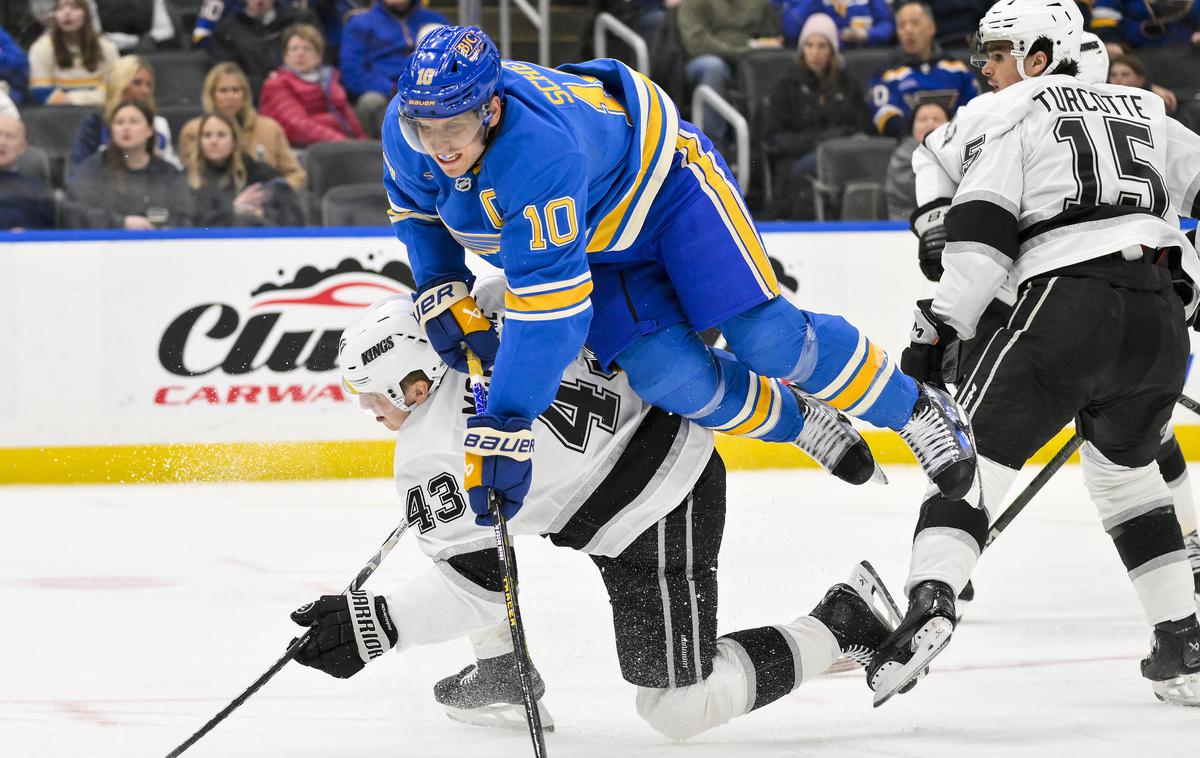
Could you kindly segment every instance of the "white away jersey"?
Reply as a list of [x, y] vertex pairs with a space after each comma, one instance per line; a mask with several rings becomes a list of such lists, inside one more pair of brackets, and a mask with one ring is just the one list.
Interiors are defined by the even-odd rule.
[[947, 220], [947, 244], [943, 257], [944, 274], [937, 288], [933, 309], [965, 338], [972, 337], [981, 312], [1003, 286], [1016, 286], [1035, 275], [1124, 250], [1178, 246], [1184, 251], [1183, 268], [1200, 282], [1200, 260], [1178, 227], [1178, 215], [1197, 215], [1197, 193], [1200, 188], [1200, 138], [1166, 116], [1162, 100], [1151, 92], [1113, 85], [1088, 83], [1061, 74], [1028, 79], [963, 107], [953, 122], [931, 133], [913, 163], [919, 177], [936, 162], [944, 174], [943, 182], [959, 183]]
[[[601, 372], [597, 362], [585, 354], [565, 369], [555, 401], [533, 424], [535, 443], [532, 486], [520, 512], [508, 522], [511, 535], [545, 534], [556, 544], [596, 555], [616, 556], [642, 532], [683, 502], [713, 455], [713, 433], [680, 417], [646, 405], [630, 387], [624, 373]], [[468, 377], [450, 369], [428, 402], [418, 406], [398, 434], [395, 458], [395, 481], [407, 519], [422, 551], [434, 560], [434, 568], [387, 598], [400, 635], [398, 648], [450, 639], [503, 619], [503, 599], [492, 528], [476, 526], [462, 483], [466, 420], [476, 412]]]

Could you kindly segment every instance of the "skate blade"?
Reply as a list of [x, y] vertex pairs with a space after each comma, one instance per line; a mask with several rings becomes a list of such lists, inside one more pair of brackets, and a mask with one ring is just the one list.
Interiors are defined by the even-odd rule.
[[[447, 706], [443, 706], [445, 713], [451, 720], [468, 725], [519, 731], [528, 730], [524, 705], [496, 704], [473, 709], [464, 709]], [[555, 732], [555, 720], [542, 701], [537, 702], [543, 732]]]
[[894, 630], [902, 621], [899, 608], [890, 592], [871, 564], [867, 560], [862, 560], [853, 568], [848, 582], [865, 601], [882, 621]]
[[916, 633], [913, 638], [913, 656], [904, 665], [892, 660], [885, 664], [876, 672], [871, 684], [875, 692], [873, 705], [878, 708], [901, 690], [908, 691], [917, 680], [928, 672], [927, 664], [940, 653], [948, 643], [954, 626], [947, 618], [935, 617], [926, 622]]
[[1168, 704], [1192, 707], [1200, 707], [1200, 674], [1193, 674], [1159, 682], [1151, 682], [1154, 693], [1157, 699]]
[[824, 670], [823, 674], [827, 675], [844, 673], [858, 670], [862, 668], [860, 664], [851, 658], [843, 656], [835, 660], [828, 668]]
[[876, 484], [886, 485], [889, 484], [889, 480], [881, 467], [876, 463], [871, 477], [869, 481]]

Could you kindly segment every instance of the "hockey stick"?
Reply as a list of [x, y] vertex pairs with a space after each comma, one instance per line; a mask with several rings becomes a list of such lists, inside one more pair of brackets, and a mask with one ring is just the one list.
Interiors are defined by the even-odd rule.
[[[488, 500], [493, 519], [493, 530], [499, 562], [504, 576], [504, 593], [508, 613], [509, 627], [514, 649], [514, 656], [535, 757], [543, 758], [547, 755], [540, 714], [534, 696], [526, 639], [518, 602], [514, 568], [509, 559], [511, 546], [506, 519], [494, 490], [488, 489]], [[481, 362], [468, 347], [466, 352], [476, 411], [479, 416], [487, 412], [487, 391], [483, 383], [483, 370]]]
[[[175, 758], [180, 755], [222, 721], [277, 674], [287, 663], [291, 661], [308, 640], [312, 630], [308, 630], [290, 643], [283, 656], [245, 690], [190, 737], [167, 755], [166, 758]], [[360, 570], [355, 578], [348, 586], [345, 592], [358, 590], [376, 570], [382, 561], [391, 551], [408, 528], [408, 521], [399, 524], [382, 544], [370, 561]]]
[[1181, 394], [1177, 401], [1181, 405], [1190, 410], [1200, 415], [1200, 402], [1199, 402], [1185, 394]]
[[984, 548], [990, 546], [1044, 486], [1049, 479], [1058, 471], [1084, 442], [1083, 438], [1076, 432], [1001, 514], [991, 527]]

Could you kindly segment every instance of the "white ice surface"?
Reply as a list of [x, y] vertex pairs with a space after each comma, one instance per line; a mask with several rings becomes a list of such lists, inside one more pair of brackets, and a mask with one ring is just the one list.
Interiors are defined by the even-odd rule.
[[[14, 758], [164, 756], [277, 660], [296, 631], [286, 614], [319, 593], [341, 591], [402, 515], [389, 481], [286, 484], [0, 488], [0, 755]], [[586, 557], [534, 538], [520, 542], [523, 610], [532, 654], [547, 681], [558, 730], [547, 739], [550, 756], [712, 758], [731, 756], [1154, 756], [1200, 756], [1200, 710], [1161, 705], [1138, 674], [1138, 660], [1148, 650], [1149, 632], [1130, 584], [1082, 489], [1077, 467], [1067, 467], [986, 554], [975, 576], [979, 596], [928, 680], [875, 711], [861, 673], [821, 677], [769, 706], [682, 745], [670, 742], [639, 721], [631, 688], [620, 679], [607, 604], [597, 572]], [[923, 481], [915, 469], [892, 467], [890, 487], [850, 487], [813, 470], [730, 474], [728, 526], [720, 566], [721, 632], [791, 620], [812, 608], [828, 585], [844, 579], [855, 560], [868, 557], [899, 593]], [[292, 664], [191, 750], [187, 756], [320, 758], [465, 756], [489, 758], [531, 755], [528, 735], [463, 726], [447, 720], [430, 695], [433, 682], [470, 661], [466, 640], [389, 656], [344, 682]], [[412, 544], [401, 543], [369, 585], [385, 590], [424, 567]]]

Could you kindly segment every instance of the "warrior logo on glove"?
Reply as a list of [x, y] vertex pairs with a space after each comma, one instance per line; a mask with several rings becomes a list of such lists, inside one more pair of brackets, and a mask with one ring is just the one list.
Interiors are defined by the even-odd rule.
[[291, 614], [292, 620], [299, 625], [310, 627], [309, 638], [296, 654], [297, 663], [317, 669], [338, 678], [349, 678], [359, 671], [369, 662], [390, 650], [398, 641], [398, 633], [391, 619], [385, 599], [360, 590], [352, 590], [342, 595], [327, 595], [314, 602], [303, 605]]

